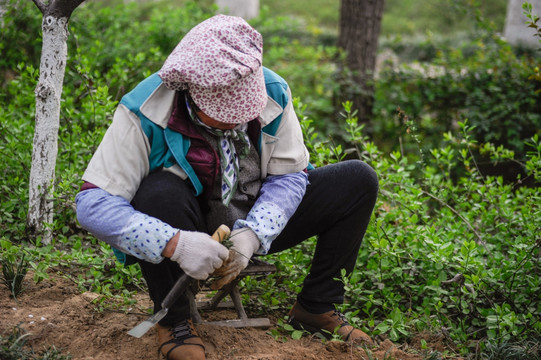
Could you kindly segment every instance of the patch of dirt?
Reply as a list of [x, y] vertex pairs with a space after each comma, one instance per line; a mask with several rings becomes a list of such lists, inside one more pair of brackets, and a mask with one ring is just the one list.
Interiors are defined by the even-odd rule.
[[[137, 310], [129, 314], [108, 310], [98, 311], [95, 301], [100, 295], [88, 292], [81, 294], [73, 282], [58, 275], [51, 274], [51, 279], [38, 284], [32, 283], [30, 272], [25, 280], [26, 289], [15, 301], [4, 286], [0, 290], [0, 334], [5, 339], [17, 325], [27, 333], [32, 334], [27, 342], [37, 352], [54, 345], [58, 349], [78, 360], [110, 360], [123, 359], [140, 360], [157, 358], [157, 344], [155, 327], [140, 339], [129, 336], [126, 332], [149, 316]], [[202, 324], [196, 326], [206, 345], [207, 359], [247, 359], [270, 360], [287, 359], [291, 360], [304, 359], [373, 359], [422, 360], [421, 351], [407, 344], [399, 345], [387, 340], [381, 341], [372, 349], [370, 358], [362, 348], [341, 342], [323, 342], [317, 337], [304, 337], [298, 340], [289, 338], [285, 341], [277, 340], [269, 334], [269, 330], [250, 328], [236, 328]], [[137, 308], [148, 309], [151, 305], [145, 294], [138, 295]], [[434, 343], [434, 350], [441, 344]]]

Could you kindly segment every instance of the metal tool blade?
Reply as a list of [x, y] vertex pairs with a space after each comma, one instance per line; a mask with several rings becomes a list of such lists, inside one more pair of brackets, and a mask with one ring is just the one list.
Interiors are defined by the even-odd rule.
[[192, 279], [192, 278], [183, 273], [176, 282], [163, 301], [161, 305], [162, 309], [150, 317], [133, 328], [127, 333], [130, 335], [139, 338], [145, 334], [151, 328], [162, 319], [166, 316], [171, 305], [175, 303], [178, 299], [187, 289]]
[[150, 317], [146, 320], [140, 323], [129, 331], [128, 334], [137, 338], [141, 337], [145, 334], [156, 324], [167, 315], [168, 309], [164, 308], [159, 311]]
[[[186, 291], [192, 279], [184, 273], [176, 282], [163, 301], [161, 305], [162, 309], [144, 321], [140, 323], [130, 330], [128, 334], [137, 338], [141, 337], [145, 334], [156, 324], [167, 315], [169, 307]], [[222, 242], [224, 238], [230, 234], [230, 230], [226, 225], [221, 225], [211, 237], [218, 242]]]

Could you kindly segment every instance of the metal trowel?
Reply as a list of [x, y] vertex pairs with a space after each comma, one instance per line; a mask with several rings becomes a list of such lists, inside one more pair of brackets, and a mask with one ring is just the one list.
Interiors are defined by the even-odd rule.
[[[128, 334], [137, 338], [141, 337], [145, 334], [156, 324], [167, 315], [170, 306], [176, 302], [181, 294], [183, 294], [187, 289], [192, 279], [184, 273], [176, 282], [163, 301], [161, 305], [161, 310], [156, 313], [130, 330]], [[225, 225], [221, 225], [211, 237], [215, 240], [221, 242], [230, 234], [230, 229]]]

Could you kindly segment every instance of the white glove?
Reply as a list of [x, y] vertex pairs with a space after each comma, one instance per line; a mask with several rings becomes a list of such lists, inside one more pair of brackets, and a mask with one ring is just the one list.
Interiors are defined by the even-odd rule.
[[215, 290], [220, 288], [234, 280], [247, 265], [251, 257], [260, 248], [260, 241], [254, 231], [249, 228], [243, 228], [239, 229], [233, 230], [229, 239], [234, 244], [229, 250], [229, 256], [222, 267], [215, 271], [212, 275], [221, 277], [221, 278], [212, 283], [210, 287]]
[[217, 241], [213, 239], [208, 234], [201, 232], [184, 231], [180, 230], [178, 242], [173, 254], [170, 259], [178, 263], [184, 272], [189, 276], [198, 280], [204, 280], [208, 278], [209, 274], [221, 267], [223, 263], [228, 257], [228, 249]]

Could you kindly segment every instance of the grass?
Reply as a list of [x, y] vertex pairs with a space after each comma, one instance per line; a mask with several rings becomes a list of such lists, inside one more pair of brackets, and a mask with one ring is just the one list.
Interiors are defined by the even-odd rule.
[[0, 336], [0, 359], [3, 360], [67, 360], [71, 359], [71, 355], [63, 355], [61, 351], [57, 349], [53, 346], [46, 349], [41, 353], [35, 353], [31, 347], [26, 344], [27, 341], [31, 335], [30, 333], [26, 333], [19, 327], [15, 327], [9, 335]]
[[[423, 2], [412, 0], [387, 0], [382, 23], [382, 36], [424, 34], [428, 32], [436, 34], [446, 34], [451, 36], [457, 32], [461, 32], [465, 31], [470, 32], [475, 29], [475, 23], [471, 8], [465, 3], [473, 3], [473, 1], [449, 0], [428, 0]], [[495, 28], [503, 30], [505, 19], [507, 0], [496, 0], [488, 1], [478, 1], [483, 17], [487, 18], [494, 22]]]
[[24, 258], [25, 256], [24, 253], [18, 263], [14, 263], [7, 257], [1, 260], [2, 268], [2, 275], [1, 280], [11, 293], [14, 299], [23, 291], [23, 281], [26, 275], [28, 269], [28, 265]]
[[[386, 0], [384, 13], [382, 21], [382, 36], [410, 36], [428, 33], [453, 35], [458, 32], [473, 31], [475, 27], [472, 14], [467, 4], [473, 1], [457, 0], [429, 0], [425, 1], [407, 0]], [[304, 19], [310, 25], [318, 25], [337, 33], [339, 19], [340, 1], [334, 0], [301, 0], [293, 2], [285, 0], [260, 0], [260, 6], [267, 6], [270, 10], [270, 14], [299, 17]], [[484, 17], [493, 21], [496, 28], [503, 30], [505, 19], [507, 0], [483, 0], [478, 2]]]
[[[454, 37], [456, 33], [471, 32], [475, 30], [474, 16], [471, 5], [479, 6], [483, 17], [493, 22], [495, 28], [503, 31], [506, 16], [507, 0], [428, 0], [424, 1], [410, 0], [385, 0], [385, 8], [383, 16], [381, 34], [383, 38], [398, 36], [406, 37], [422, 35], [429, 33]], [[340, 0], [300, 0], [296, 1], [280, 0], [260, 0], [260, 9], [268, 8], [270, 16], [289, 16], [302, 19], [310, 27], [319, 27], [333, 34], [338, 34], [340, 11]], [[212, 6], [212, 0], [200, 0], [199, 4], [208, 7]], [[179, 6], [184, 6], [188, 0], [172, 0]], [[110, 3], [115, 3], [115, 0], [109, 0]]]
[[285, 16], [293, 16], [303, 18], [309, 25], [317, 25], [337, 31], [338, 29], [339, 14], [340, 8], [340, 1], [334, 0], [304, 0], [298, 1], [276, 0], [260, 0], [260, 6], [262, 7], [267, 6], [270, 10], [270, 14]]

